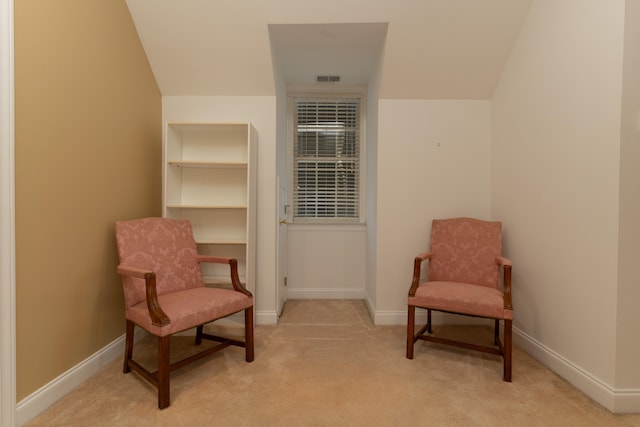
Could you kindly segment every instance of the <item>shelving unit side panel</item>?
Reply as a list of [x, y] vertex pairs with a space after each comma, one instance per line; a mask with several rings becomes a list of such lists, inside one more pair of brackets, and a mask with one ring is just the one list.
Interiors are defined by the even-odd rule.
[[163, 150], [163, 183], [162, 188], [163, 194], [163, 216], [172, 218], [176, 218], [175, 211], [172, 216], [166, 209], [167, 204], [177, 204], [181, 199], [181, 173], [168, 165], [167, 159], [180, 159], [182, 154], [182, 132], [180, 128], [169, 123], [165, 124], [165, 130]]
[[255, 271], [256, 259], [257, 219], [257, 149], [258, 137], [257, 132], [253, 126], [249, 124], [249, 129], [247, 145], [248, 152], [247, 189], [247, 240], [249, 243], [246, 247], [247, 268], [246, 273], [248, 290], [255, 291], [256, 284], [256, 275]]
[[179, 168], [165, 164], [165, 186], [164, 205], [180, 204], [183, 197], [182, 194], [182, 170]]
[[166, 160], [173, 159], [180, 160], [182, 155], [182, 151], [183, 135], [180, 126], [174, 125], [170, 123], [166, 127], [166, 143], [165, 150]]

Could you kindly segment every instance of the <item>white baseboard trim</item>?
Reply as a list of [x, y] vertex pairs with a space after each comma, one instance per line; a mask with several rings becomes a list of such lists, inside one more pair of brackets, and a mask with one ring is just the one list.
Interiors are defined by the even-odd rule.
[[272, 311], [256, 311], [255, 315], [255, 319], [256, 325], [277, 325], [278, 321], [278, 313], [274, 310]]
[[[387, 326], [394, 325], [407, 325], [407, 311], [385, 310], [376, 310], [371, 312], [375, 325], [383, 325]], [[422, 316], [416, 313], [416, 322], [422, 322]], [[426, 322], [426, 312], [424, 318], [424, 322]]]
[[582, 392], [613, 413], [640, 413], [640, 389], [616, 389], [605, 383], [596, 377], [552, 350], [514, 326], [513, 342], [537, 360], [566, 380]]
[[640, 413], [640, 389], [615, 389], [614, 392], [614, 404], [612, 412], [619, 414], [623, 414]]
[[[123, 357], [125, 342], [125, 336], [123, 335], [111, 343], [91, 356], [17, 403], [16, 408], [16, 413], [17, 425], [21, 426], [33, 419], [53, 404], [118, 357]], [[136, 328], [136, 341], [144, 335]]]
[[287, 298], [292, 299], [365, 299], [365, 293], [363, 289], [335, 288], [324, 289], [324, 288], [315, 289], [311, 288], [308, 289], [304, 288], [289, 288], [287, 291]]

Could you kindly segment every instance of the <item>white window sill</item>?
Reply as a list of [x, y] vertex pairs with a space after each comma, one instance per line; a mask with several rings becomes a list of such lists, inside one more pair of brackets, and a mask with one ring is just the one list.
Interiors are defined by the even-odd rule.
[[297, 223], [288, 223], [288, 231], [366, 231], [367, 227], [365, 223]]

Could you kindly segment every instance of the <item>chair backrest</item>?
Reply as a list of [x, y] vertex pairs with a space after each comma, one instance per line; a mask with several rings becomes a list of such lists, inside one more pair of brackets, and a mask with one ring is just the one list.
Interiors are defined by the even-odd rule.
[[[145, 218], [126, 221], [119, 221], [115, 223], [116, 240], [119, 254], [120, 264], [138, 268], [147, 269], [156, 273], [157, 294], [160, 295], [186, 289], [204, 286], [202, 274], [199, 264], [196, 260], [197, 251], [191, 224], [188, 220], [179, 220], [163, 218]], [[125, 304], [127, 308], [144, 300], [146, 293], [144, 280], [130, 277], [123, 277]]]
[[455, 218], [443, 220], [433, 220], [432, 225], [430, 249], [434, 257], [429, 261], [427, 273], [429, 281], [444, 281], [461, 282], [497, 288], [499, 287], [499, 267], [495, 260], [501, 255], [502, 244], [501, 233], [501, 222], [480, 220], [471, 218]]

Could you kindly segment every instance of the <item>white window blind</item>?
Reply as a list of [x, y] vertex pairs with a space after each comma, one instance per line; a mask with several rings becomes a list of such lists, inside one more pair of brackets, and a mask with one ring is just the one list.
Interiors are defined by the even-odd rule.
[[360, 98], [322, 99], [294, 98], [294, 163], [293, 167], [294, 183], [294, 222], [350, 222], [359, 220], [360, 156]]

